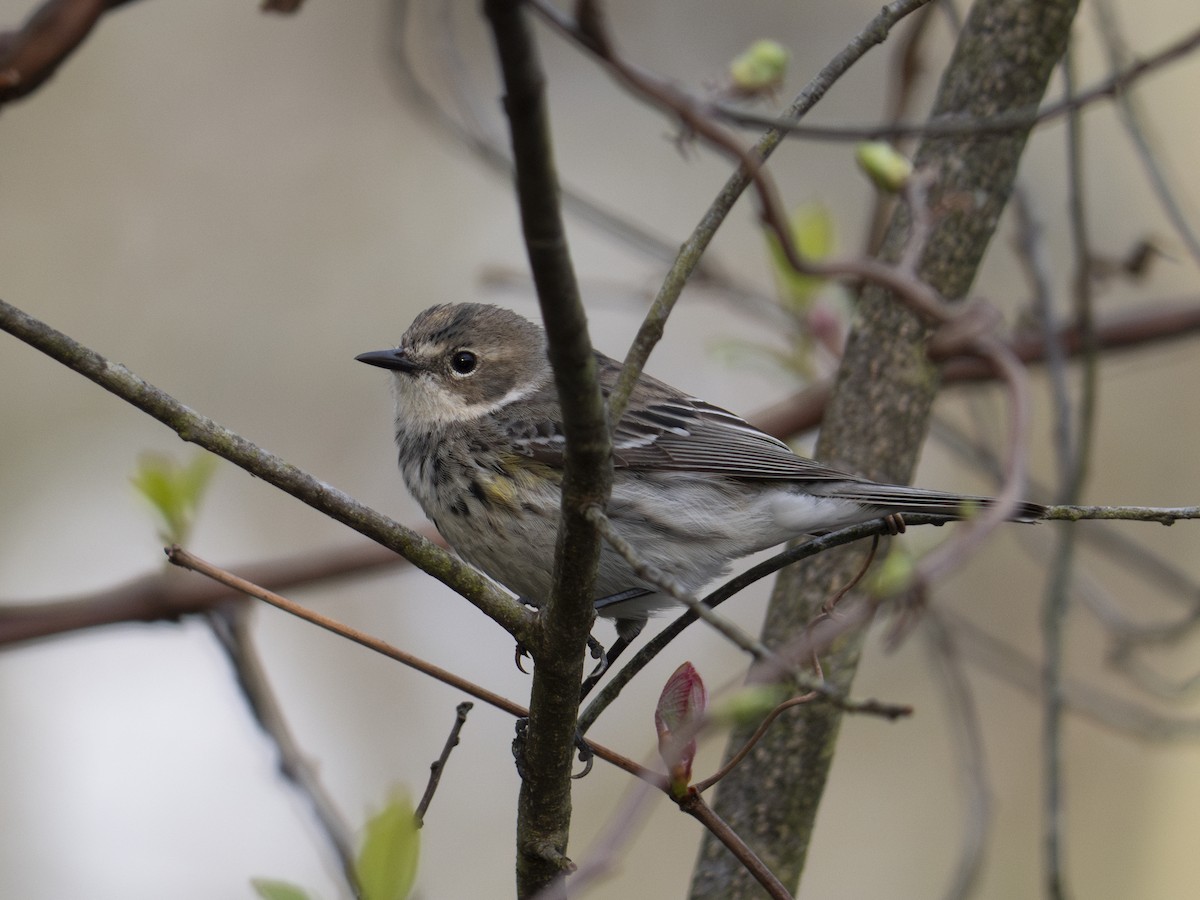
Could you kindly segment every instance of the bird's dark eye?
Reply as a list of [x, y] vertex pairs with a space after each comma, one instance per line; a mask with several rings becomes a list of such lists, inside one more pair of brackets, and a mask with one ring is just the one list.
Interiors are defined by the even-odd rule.
[[475, 354], [469, 351], [463, 350], [455, 353], [451, 359], [451, 367], [458, 375], [467, 375], [473, 372], [476, 368], [478, 364], [478, 360]]

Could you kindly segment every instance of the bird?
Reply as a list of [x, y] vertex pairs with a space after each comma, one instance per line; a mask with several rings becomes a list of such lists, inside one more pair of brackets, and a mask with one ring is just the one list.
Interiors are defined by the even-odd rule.
[[[534, 607], [544, 605], [551, 592], [566, 446], [559, 403], [543, 328], [516, 312], [486, 303], [437, 304], [418, 314], [396, 347], [359, 354], [356, 360], [391, 371], [399, 467], [408, 489], [446, 541], [463, 559]], [[613, 483], [606, 512], [613, 530], [633, 547], [638, 557], [691, 593], [725, 574], [736, 559], [794, 539], [896, 514], [919, 513], [963, 519], [994, 503], [994, 499], [877, 482], [802, 456], [732, 412], [643, 374], [633, 388], [625, 412], [612, 429]], [[639, 634], [650, 615], [677, 607], [677, 601], [637, 575], [625, 557], [604, 545], [596, 583], [597, 614], [613, 620], [619, 637], [628, 642]], [[607, 400], [622, 365], [594, 350], [600, 389]], [[1046, 507], [1022, 502], [1011, 515], [1012, 521], [1031, 522], [1044, 517]]]

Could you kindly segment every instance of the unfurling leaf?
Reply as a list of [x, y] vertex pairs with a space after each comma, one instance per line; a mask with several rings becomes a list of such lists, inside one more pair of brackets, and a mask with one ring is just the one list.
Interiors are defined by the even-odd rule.
[[362, 845], [355, 866], [363, 900], [403, 900], [408, 896], [415, 878], [419, 855], [419, 831], [415, 817], [413, 804], [406, 793], [398, 790], [393, 793], [386, 807], [367, 821]]
[[679, 666], [667, 681], [660, 695], [655, 712], [655, 725], [658, 736], [660, 754], [669, 769], [670, 786], [673, 796], [680, 797], [685, 793], [691, 781], [692, 764], [697, 750], [696, 734], [704, 719], [707, 706], [707, 695], [702, 679], [689, 661]]
[[780, 86], [786, 73], [790, 55], [787, 49], [774, 40], [764, 39], [755, 42], [729, 64], [729, 73], [733, 89], [740, 94], [752, 96], [772, 92]]
[[913, 166], [910, 160], [886, 142], [874, 141], [859, 144], [856, 150], [856, 159], [860, 167], [879, 189], [892, 193], [902, 191], [913, 172]]
[[168, 544], [185, 543], [206, 490], [216, 467], [217, 457], [202, 451], [188, 463], [182, 465], [166, 455], [147, 453], [139, 459], [137, 468], [131, 478], [131, 482], [140, 494], [148, 500], [160, 519], [159, 536]]

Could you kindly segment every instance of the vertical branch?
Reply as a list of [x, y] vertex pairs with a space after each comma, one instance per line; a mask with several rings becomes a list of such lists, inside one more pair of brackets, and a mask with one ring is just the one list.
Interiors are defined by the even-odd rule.
[[949, 900], [963, 900], [972, 896], [978, 885], [990, 829], [991, 801], [987, 775], [986, 748], [977, 706], [962, 665], [962, 656], [944, 619], [932, 609], [925, 617], [922, 624], [930, 658], [936, 670], [954, 732], [954, 741], [959, 771], [965, 784], [965, 812], [961, 828], [961, 848], [952, 881], [944, 896]]
[[1018, 225], [1018, 246], [1031, 282], [1033, 311], [1040, 323], [1045, 340], [1046, 377], [1051, 395], [1054, 418], [1053, 442], [1059, 470], [1060, 483], [1066, 484], [1070, 477], [1069, 468], [1073, 441], [1070, 390], [1068, 382], [1067, 353], [1057, 336], [1058, 315], [1053, 301], [1052, 268], [1048, 258], [1044, 228], [1029, 192], [1020, 186], [1014, 191], [1013, 203]]
[[561, 215], [559, 186], [553, 162], [544, 78], [529, 22], [519, 0], [485, 0], [484, 9], [490, 22], [505, 87], [504, 105], [510, 124], [517, 193], [525, 241], [548, 338], [548, 349], [561, 405], [567, 449], [553, 591], [540, 616], [534, 640], [527, 645], [535, 660], [528, 729], [522, 746], [522, 782], [518, 810], [517, 880], [519, 897], [559, 888], [556, 880], [569, 865], [566, 855], [571, 812], [570, 775], [585, 645], [593, 617], [594, 587], [600, 552], [599, 536], [582, 511], [591, 506], [606, 508], [611, 484], [611, 444], [583, 307], [570, 260]]
[[[884, 481], [908, 481], [923, 440], [938, 378], [924, 350], [928, 327], [878, 285], [865, 287], [817, 446], [817, 457]], [[788, 885], [799, 884], [820, 800], [836, 745], [842, 713], [825, 705], [797, 710], [790, 729], [775, 727], [719, 788], [716, 809]], [[941, 80], [932, 116], [989, 117], [1036, 104], [1066, 46], [1078, 0], [977, 0]], [[937, 174], [929, 206], [939, 217], [918, 267], [919, 276], [949, 300], [966, 295], [1009, 195], [1029, 128], [1002, 134], [929, 135], [916, 151], [916, 166]], [[855, 555], [835, 551], [779, 579], [762, 631], [768, 645], [777, 645], [805, 627], [829, 593], [852, 579]], [[692, 897], [748, 896], [751, 888], [744, 874], [717, 842], [706, 839], [692, 882]], [[837, 691], [851, 687], [862, 647], [862, 631], [841, 639], [822, 660], [823, 670]], [[908, 239], [911, 215], [902, 207], [894, 217], [882, 252], [895, 259]], [[746, 741], [748, 728], [735, 731], [728, 746], [735, 749]]]
[[[1062, 845], [1063, 812], [1062, 723], [1064, 709], [1063, 676], [1064, 628], [1076, 543], [1077, 529], [1064, 529], [1058, 536], [1058, 543], [1048, 578], [1042, 612], [1044, 662], [1042, 673], [1043, 744], [1042, 748], [1044, 873], [1047, 896], [1058, 899], [1068, 895]], [[1092, 309], [1091, 249], [1088, 234], [1084, 196], [1082, 115], [1077, 109], [1068, 116], [1066, 130], [1069, 216], [1076, 270], [1073, 279], [1073, 307], [1084, 348], [1081, 393], [1076, 422], [1070, 421], [1070, 408], [1059, 409], [1058, 429], [1074, 436], [1066, 445], [1059, 448], [1061, 480], [1057, 502], [1070, 505], [1079, 502], [1088, 467], [1096, 404], [1098, 355]], [[1074, 67], [1069, 53], [1062, 66], [1068, 102], [1075, 94]]]

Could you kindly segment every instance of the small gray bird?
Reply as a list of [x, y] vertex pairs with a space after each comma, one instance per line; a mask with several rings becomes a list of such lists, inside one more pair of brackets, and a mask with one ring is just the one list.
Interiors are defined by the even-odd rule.
[[[489, 305], [469, 303], [433, 306], [418, 315], [395, 349], [363, 353], [356, 360], [392, 370], [396, 405], [395, 432], [400, 468], [409, 490], [447, 541], [464, 559], [536, 607], [549, 596], [560, 512], [564, 443], [560, 410], [542, 329], [515, 312]], [[614, 482], [607, 512], [613, 526], [643, 558], [693, 592], [727, 571], [731, 561], [798, 536], [815, 534], [896, 513], [926, 513], [963, 519], [994, 500], [873, 482], [794, 454], [785, 443], [755, 428], [737, 415], [643, 375], [613, 436]], [[633, 639], [651, 614], [675, 604], [633, 573], [626, 560], [606, 546], [602, 552], [597, 586], [599, 614], [614, 619], [621, 638]], [[607, 397], [621, 368], [615, 360], [596, 352], [601, 388]], [[1044, 516], [1044, 507], [1025, 502], [1015, 511], [1014, 521], [1032, 521]]]

